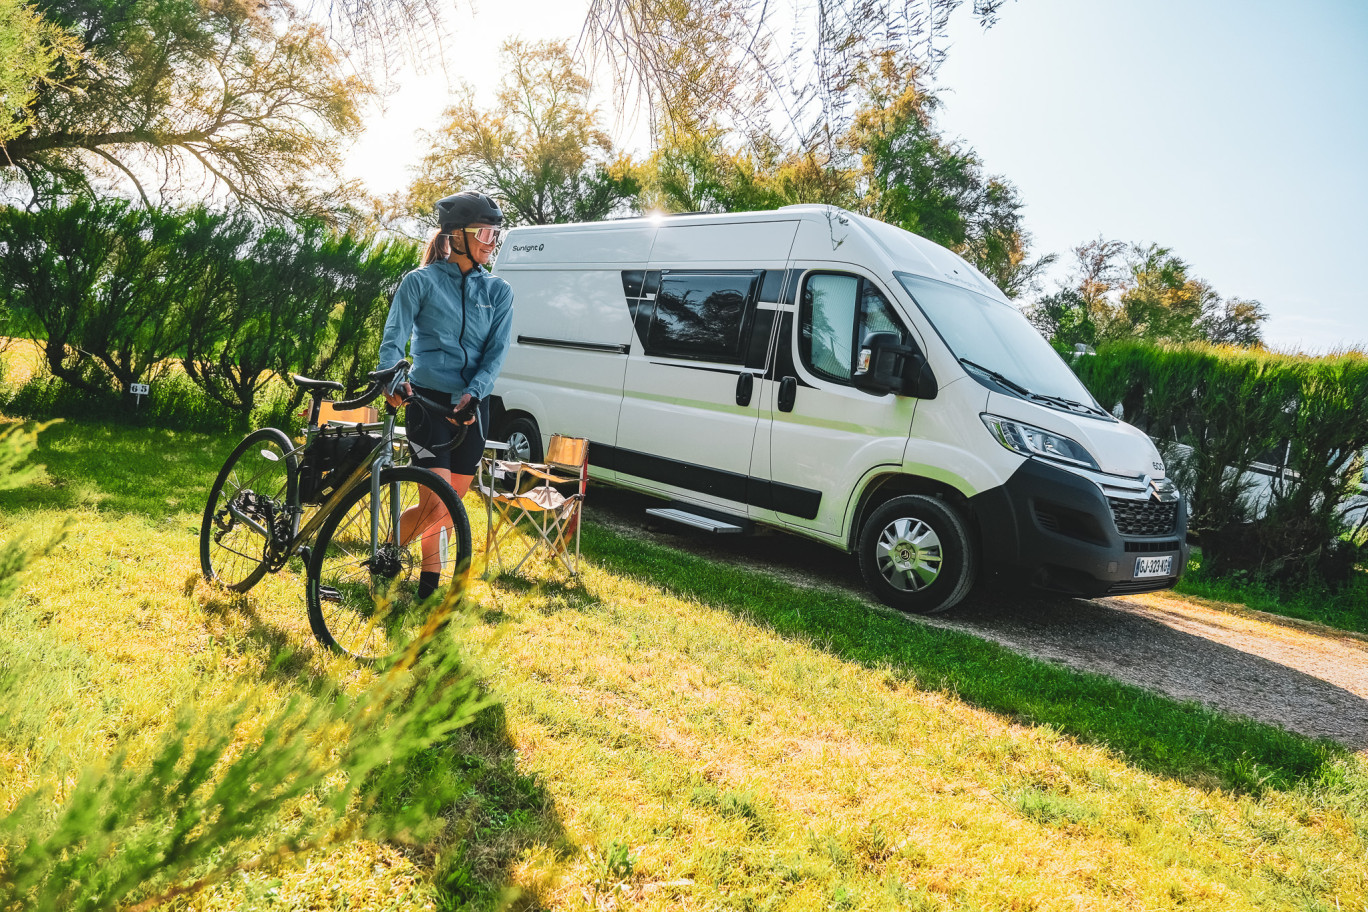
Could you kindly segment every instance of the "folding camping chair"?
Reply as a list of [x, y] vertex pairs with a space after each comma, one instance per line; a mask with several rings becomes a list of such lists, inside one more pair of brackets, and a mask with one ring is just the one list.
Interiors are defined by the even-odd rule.
[[490, 458], [482, 461], [477, 490], [486, 503], [489, 525], [485, 551], [487, 567], [491, 552], [500, 568], [504, 569], [503, 549], [521, 523], [530, 528], [534, 540], [509, 572], [515, 573], [535, 554], [541, 551], [558, 559], [571, 576], [577, 575], [580, 549], [579, 527], [587, 483], [587, 439], [552, 434], [544, 463], [528, 463]]

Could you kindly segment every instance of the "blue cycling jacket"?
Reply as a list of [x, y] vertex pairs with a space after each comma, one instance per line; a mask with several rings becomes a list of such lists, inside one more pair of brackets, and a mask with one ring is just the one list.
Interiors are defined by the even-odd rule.
[[389, 368], [403, 357], [406, 344], [413, 366], [410, 379], [416, 384], [450, 393], [454, 404], [466, 392], [481, 399], [487, 398], [507, 353], [510, 342], [513, 291], [505, 281], [477, 267], [463, 277], [455, 263], [440, 261], [413, 270], [404, 277], [391, 304], [379, 352], [379, 369]]

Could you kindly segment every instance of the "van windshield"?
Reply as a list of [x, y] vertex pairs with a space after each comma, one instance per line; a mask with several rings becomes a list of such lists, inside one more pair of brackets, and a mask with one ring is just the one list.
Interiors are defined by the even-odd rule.
[[1063, 408], [1105, 415], [1071, 369], [1040, 334], [1015, 307], [972, 291], [927, 278], [896, 271], [896, 276], [952, 352], [977, 379], [986, 378], [1011, 392]]

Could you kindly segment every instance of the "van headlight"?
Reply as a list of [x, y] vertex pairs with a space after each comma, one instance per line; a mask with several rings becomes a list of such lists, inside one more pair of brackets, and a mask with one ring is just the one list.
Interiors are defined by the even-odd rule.
[[1070, 438], [1017, 421], [984, 413], [981, 418], [995, 438], [1005, 447], [1024, 456], [1037, 456], [1099, 470], [1098, 463], [1084, 447]]

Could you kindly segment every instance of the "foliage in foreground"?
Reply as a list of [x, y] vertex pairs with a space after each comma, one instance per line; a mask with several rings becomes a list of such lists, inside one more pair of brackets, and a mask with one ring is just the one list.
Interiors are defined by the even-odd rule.
[[[133, 902], [140, 909], [221, 880], [235, 872], [270, 865], [288, 857], [358, 837], [386, 838], [424, 826], [448, 795], [420, 795], [380, 816], [368, 812], [406, 776], [406, 764], [465, 725], [486, 702], [449, 636], [431, 636], [426, 652], [406, 656], [358, 696], [333, 679], [312, 694], [296, 693], [282, 704], [272, 705], [264, 686], [242, 690], [217, 705], [171, 707], [176, 720], [150, 751], [135, 756], [125, 749], [87, 767], [61, 788], [41, 787], [21, 796], [0, 822], [0, 907], [105, 909]], [[58, 647], [33, 628], [3, 616], [7, 635], [0, 647], [0, 728], [9, 746], [37, 740], [48, 720], [37, 712], [51, 695], [65, 692], [63, 662], [53, 660]], [[6, 616], [14, 613], [13, 588], [27, 558], [20, 543], [10, 541], [0, 557], [0, 596]], [[0, 469], [14, 469], [34, 448], [33, 434], [13, 425], [0, 436]], [[0, 490], [34, 483], [41, 470], [0, 471]]]
[[[375, 816], [368, 813], [382, 787], [361, 788], [370, 780], [382, 779], [471, 720], [481, 701], [472, 681], [451, 652], [435, 648], [412, 667], [386, 676], [360, 697], [350, 697], [339, 688], [326, 689], [315, 697], [296, 696], [282, 707], [261, 713], [262, 693], [249, 692], [208, 715], [185, 710], [150, 759], [133, 765], [122, 755], [84, 773], [53, 814], [54, 795], [45, 790], [27, 795], [0, 823], [0, 840], [8, 851], [0, 881], [0, 902], [28, 902], [40, 908], [101, 909], [139, 899], [139, 909], [249, 869], [356, 837], [384, 838], [424, 824], [433, 808], [421, 800], [410, 804], [402, 815]], [[8, 717], [39, 671], [14, 664], [1, 681], [0, 711]]]

